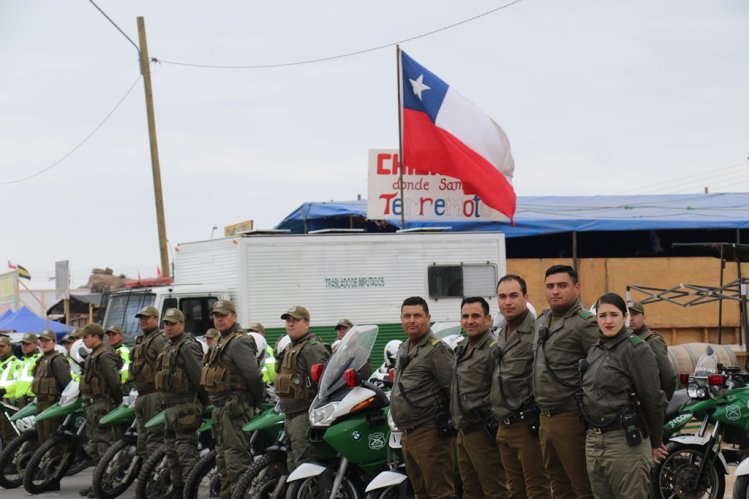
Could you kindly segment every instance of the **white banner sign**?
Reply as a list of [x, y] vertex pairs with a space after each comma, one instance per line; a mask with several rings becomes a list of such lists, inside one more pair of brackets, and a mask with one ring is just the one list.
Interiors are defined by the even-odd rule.
[[400, 164], [397, 150], [369, 150], [368, 173], [368, 193], [367, 216], [371, 220], [400, 219], [404, 205], [406, 221], [506, 221], [507, 217], [482, 202], [478, 196], [464, 194], [460, 180], [442, 175], [419, 171], [406, 167], [403, 176], [403, 195], [405, 203], [401, 200], [399, 177]]
[[70, 279], [69, 266], [69, 261], [61, 261], [55, 262], [55, 279], [56, 299], [65, 299], [69, 298]]

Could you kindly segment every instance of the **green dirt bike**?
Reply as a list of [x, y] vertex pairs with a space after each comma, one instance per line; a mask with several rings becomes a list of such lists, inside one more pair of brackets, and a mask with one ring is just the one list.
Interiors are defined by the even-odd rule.
[[[672, 435], [667, 446], [668, 457], [652, 468], [651, 485], [651, 498], [702, 498], [721, 499], [724, 494], [728, 463], [739, 463], [746, 454], [749, 443], [747, 428], [749, 421], [749, 374], [739, 372], [739, 368], [721, 366], [709, 348], [700, 360], [693, 376], [680, 375], [685, 379], [690, 402], [683, 406], [680, 414], [666, 422], [664, 429], [666, 435]], [[702, 421], [696, 434], [680, 434], [689, 422], [695, 419]]]
[[[382, 389], [359, 376], [358, 371], [366, 363], [378, 334], [378, 326], [354, 326], [344, 337], [325, 367], [320, 380], [318, 393], [309, 409], [310, 430], [308, 438], [315, 443], [318, 450], [333, 449], [333, 458], [325, 458], [318, 462], [300, 464], [287, 478], [287, 499], [312, 499], [332, 497], [350, 499], [364, 498], [365, 488], [371, 479], [387, 468], [387, 445], [389, 433], [386, 417], [390, 401]], [[316, 370], [313, 365], [313, 379]]]
[[[23, 483], [23, 474], [27, 463], [38, 446], [38, 439], [35, 424], [36, 405], [35, 401], [15, 411], [13, 415], [8, 418], [18, 435], [18, 436], [6, 445], [0, 455], [0, 487], [8, 489], [20, 487]], [[16, 407], [10, 406], [13, 410]]]
[[[169, 467], [166, 455], [166, 449], [162, 447], [143, 463], [136, 481], [135, 494], [136, 499], [166, 499], [172, 497], [173, 491]], [[202, 454], [207, 449], [213, 449], [213, 441], [211, 435], [211, 415], [214, 407], [210, 405], [205, 408], [202, 416], [203, 421], [200, 427], [196, 430], [199, 436], [199, 450]], [[165, 424], [165, 411], [162, 411], [146, 423], [144, 427], [149, 428]], [[189, 495], [183, 497], [195, 497]]]
[[92, 490], [98, 499], [112, 499], [124, 493], [137, 477], [142, 464], [141, 459], [137, 454], [137, 433], [135, 421], [135, 402], [138, 392], [134, 390], [128, 395], [123, 398], [123, 403], [101, 418], [98, 425], [105, 426], [127, 427], [117, 442], [104, 453], [95, 467], [92, 478]]
[[23, 485], [28, 493], [37, 494], [47, 491], [57, 485], [63, 477], [73, 475], [90, 466], [91, 462], [83, 447], [86, 425], [78, 381], [73, 380], [66, 387], [61, 394], [59, 402], [54, 404], [35, 417], [37, 422], [57, 418], [63, 418], [63, 422], [55, 433], [38, 447], [27, 462], [23, 477]]
[[287, 464], [287, 452], [288, 438], [284, 430], [285, 416], [276, 406], [261, 413], [243, 426], [243, 430], [248, 432], [263, 433], [276, 440], [255, 457], [253, 464], [242, 474], [232, 493], [232, 499], [264, 499], [285, 497], [285, 483], [288, 475]]
[[[204, 453], [192, 469], [185, 484], [184, 497], [197, 498], [218, 498], [220, 489], [220, 479], [216, 463], [216, 451], [212, 446], [209, 451]], [[249, 451], [254, 460], [276, 437], [276, 433], [269, 429], [265, 431], [256, 431], [251, 435]], [[272, 410], [275, 404], [265, 403], [260, 407], [263, 412], [244, 425], [244, 429], [258, 418]], [[270, 393], [268, 398], [273, 401], [276, 395]], [[281, 419], [281, 428], [283, 425], [283, 419]]]

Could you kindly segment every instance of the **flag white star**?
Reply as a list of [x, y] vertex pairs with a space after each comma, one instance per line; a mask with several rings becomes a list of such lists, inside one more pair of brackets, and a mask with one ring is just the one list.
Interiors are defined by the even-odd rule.
[[423, 74], [421, 74], [416, 80], [410, 79], [409, 80], [411, 84], [413, 89], [413, 93], [422, 101], [422, 92], [425, 90], [430, 90], [431, 88], [423, 83]]

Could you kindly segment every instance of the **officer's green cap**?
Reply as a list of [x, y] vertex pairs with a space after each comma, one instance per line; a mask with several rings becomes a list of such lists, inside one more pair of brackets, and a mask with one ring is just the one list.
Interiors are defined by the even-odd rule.
[[22, 338], [21, 343], [36, 343], [38, 339], [37, 335], [33, 333], [25, 333]]
[[204, 336], [207, 338], [216, 338], [218, 337], [220, 333], [217, 329], [213, 328], [209, 328], [206, 332]]
[[53, 331], [49, 330], [45, 330], [39, 335], [39, 339], [43, 339], [42, 338], [56, 342], [56, 335]]
[[64, 336], [63, 336], [62, 340], [61, 340], [63, 344], [72, 343], [76, 342], [76, 338], [71, 335], [73, 334], [68, 334]]
[[82, 337], [89, 335], [95, 335], [103, 337], [105, 333], [103, 328], [98, 324], [93, 323], [87, 325], [81, 330], [80, 335]]
[[165, 313], [163, 320], [165, 322], [175, 323], [180, 322], [184, 322], [184, 316], [182, 312], [178, 309], [174, 308], [169, 308]]
[[11, 342], [10, 338], [7, 336], [0, 336], [0, 345], [4, 345], [11, 346], [12, 343]]
[[236, 311], [234, 304], [228, 300], [217, 300], [213, 305], [212, 309], [211, 314], [217, 313], [223, 315], [227, 315], [231, 313], [235, 313]]
[[342, 327], [352, 328], [353, 324], [350, 320], [346, 319], [341, 319], [337, 324], [335, 328], [337, 330]]
[[259, 333], [263, 335], [265, 334], [265, 330], [264, 326], [260, 323], [254, 323], [246, 330], [249, 332], [255, 332]]
[[82, 333], [81, 335], [82, 329], [83, 328], [80, 328], [76, 327], [73, 332], [70, 336], [75, 340], [82, 338]]
[[159, 312], [157, 308], [153, 306], [147, 306], [140, 310], [135, 316], [136, 318], [152, 316], [158, 318], [159, 316]]
[[643, 304], [639, 301], [635, 302], [630, 302], [628, 305], [628, 309], [631, 311], [638, 312], [636, 313], [644, 314], [645, 313]]
[[123, 332], [120, 326], [114, 325], [110, 325], [110, 326], [106, 328], [105, 332], [108, 334], [123, 334]]
[[285, 321], [288, 316], [298, 319], [303, 319], [309, 322], [310, 318], [309, 311], [305, 307], [299, 306], [295, 306], [286, 311], [280, 318]]

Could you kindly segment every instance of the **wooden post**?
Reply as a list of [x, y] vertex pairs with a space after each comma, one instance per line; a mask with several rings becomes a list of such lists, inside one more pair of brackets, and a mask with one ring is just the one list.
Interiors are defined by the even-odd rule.
[[157, 220], [162, 276], [167, 277], [171, 276], [167, 247], [167, 243], [161, 181], [159, 159], [154, 112], [150, 70], [145, 28], [143, 16], [138, 16], [137, 21], [140, 50], [140, 65], [144, 83], [151, 156]]

